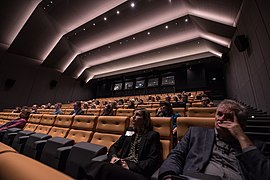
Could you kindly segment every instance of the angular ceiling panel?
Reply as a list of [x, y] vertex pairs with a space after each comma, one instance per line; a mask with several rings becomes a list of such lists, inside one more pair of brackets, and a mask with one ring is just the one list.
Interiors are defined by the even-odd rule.
[[105, 77], [114, 74], [123, 73], [188, 61], [214, 56], [220, 57], [229, 50], [232, 38], [235, 32], [238, 18], [241, 12], [242, 0], [144, 0], [136, 0], [132, 1], [122, 0], [105, 1], [101, 0], [49, 0], [37, 1], [6, 0], [3, 5], [8, 8], [2, 8], [0, 24], [1, 25], [0, 40], [1, 47], [6, 46], [9, 52], [39, 61], [42, 66], [49, 67], [75, 78], [79, 78], [87, 81], [93, 78]]

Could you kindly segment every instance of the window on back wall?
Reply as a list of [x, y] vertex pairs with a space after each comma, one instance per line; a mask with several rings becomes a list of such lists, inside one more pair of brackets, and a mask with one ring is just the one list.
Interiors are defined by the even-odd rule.
[[161, 85], [166, 85], [164, 86], [169, 85], [175, 85], [175, 77], [173, 76], [166, 76], [162, 77], [162, 80]]
[[114, 85], [114, 91], [122, 90], [122, 83], [117, 83], [115, 84]]
[[133, 82], [126, 82], [125, 85], [125, 90], [133, 89]]
[[146, 87], [145, 86], [145, 80], [137, 80], [136, 83], [135, 88], [137, 89]]
[[158, 78], [150, 78], [152, 79], [148, 79], [148, 87], [154, 87], [158, 86]]

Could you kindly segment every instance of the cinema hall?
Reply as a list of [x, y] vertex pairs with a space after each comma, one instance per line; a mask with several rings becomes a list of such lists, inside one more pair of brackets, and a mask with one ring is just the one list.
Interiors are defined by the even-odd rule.
[[0, 180], [7, 180], [185, 180], [270, 180], [270, 1], [266, 0], [3, 0], [0, 9]]

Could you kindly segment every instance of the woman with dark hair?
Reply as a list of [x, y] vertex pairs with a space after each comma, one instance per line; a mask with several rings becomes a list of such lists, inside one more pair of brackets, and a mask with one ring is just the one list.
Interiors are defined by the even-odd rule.
[[153, 127], [151, 121], [149, 112], [144, 109], [136, 109], [133, 116], [132, 121], [132, 127], [127, 128], [123, 135], [110, 147], [108, 154], [108, 162], [92, 162], [84, 168], [88, 179], [96, 179], [100, 180], [107, 179], [128, 179], [130, 180], [135, 179], [142, 180], [146, 179], [150, 179], [151, 175], [158, 169], [162, 160], [162, 154], [161, 150], [160, 137], [158, 132], [153, 131]]

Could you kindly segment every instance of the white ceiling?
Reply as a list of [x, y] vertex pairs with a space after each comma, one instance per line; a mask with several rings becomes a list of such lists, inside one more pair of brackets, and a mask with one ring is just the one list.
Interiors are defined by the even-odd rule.
[[[75, 78], [80, 78], [87, 81], [93, 78], [103, 77], [161, 66], [215, 56], [220, 57], [229, 50], [232, 38], [235, 31], [238, 18], [241, 10], [242, 0], [136, 0], [132, 1], [122, 0], [25, 0], [4, 0], [0, 10], [0, 24], [1, 28], [0, 35], [0, 46], [12, 53], [27, 57], [31, 60], [37, 61], [43, 66], [49, 67]], [[131, 7], [132, 2], [135, 6]]]

